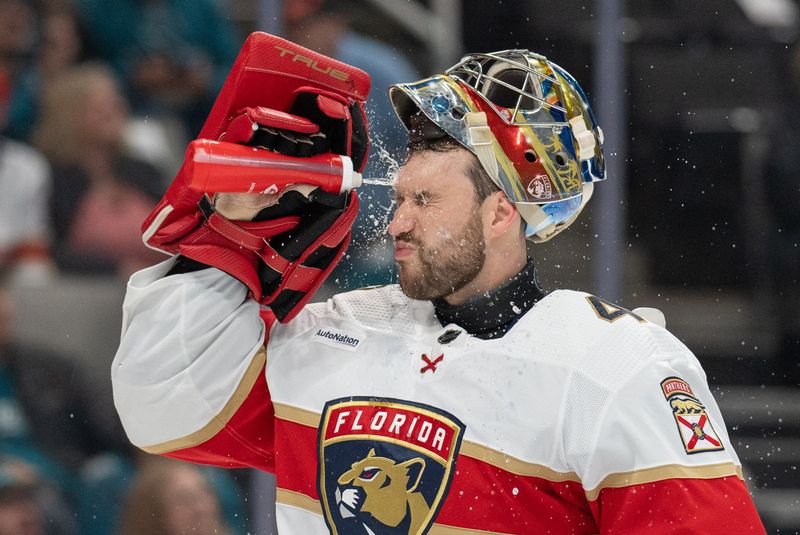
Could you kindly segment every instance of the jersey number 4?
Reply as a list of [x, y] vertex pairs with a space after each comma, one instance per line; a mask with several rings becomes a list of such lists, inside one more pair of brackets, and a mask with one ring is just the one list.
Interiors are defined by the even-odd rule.
[[634, 318], [640, 322], [645, 322], [645, 319], [631, 311], [608, 302], [595, 296], [587, 296], [586, 298], [599, 318], [609, 322], [613, 322], [626, 315]]

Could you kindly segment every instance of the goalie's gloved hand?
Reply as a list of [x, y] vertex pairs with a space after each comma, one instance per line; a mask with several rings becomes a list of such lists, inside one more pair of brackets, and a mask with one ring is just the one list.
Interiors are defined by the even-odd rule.
[[[274, 205], [264, 208], [276, 199], [238, 197], [222, 192], [199, 192], [188, 187], [191, 167], [184, 164], [169, 189], [143, 225], [143, 239], [148, 246], [168, 253], [181, 255], [173, 271], [197, 269], [205, 265], [216, 267], [241, 280], [259, 302], [273, 307], [279, 320], [290, 320], [322, 283], [338, 261], [350, 241], [350, 230], [359, 205], [355, 193], [332, 195], [317, 191], [304, 195], [295, 190], [285, 192]], [[359, 173], [366, 163], [368, 136], [364, 105], [369, 89], [369, 76], [364, 72], [273, 36], [257, 32], [250, 36], [241, 50], [199, 137], [258, 146], [299, 158], [326, 152], [348, 156]], [[313, 61], [314, 69], [305, 61]]]
[[[350, 230], [357, 214], [357, 194], [331, 194], [309, 185], [293, 185], [276, 194], [254, 193], [216, 193], [203, 195], [198, 202], [200, 218], [190, 219], [194, 226], [174, 242], [180, 255], [195, 262], [190, 266], [196, 268], [199, 263], [219, 268], [246, 284], [254, 298], [272, 308], [279, 321], [287, 321], [293, 317], [325, 280], [343, 254], [350, 241]], [[263, 107], [244, 109], [234, 118], [222, 138], [229, 141], [262, 146], [267, 142], [273, 151], [299, 158], [315, 155], [320, 150], [347, 150], [347, 137], [352, 121], [345, 101], [302, 88], [298, 92], [294, 107], [314, 118], [321, 126], [304, 117]], [[185, 271], [189, 265], [182, 261], [176, 268]], [[186, 180], [183, 167], [177, 180]], [[270, 152], [262, 151], [262, 156], [269, 157]]]
[[279, 321], [287, 321], [307, 302], [338, 263], [350, 243], [352, 227], [358, 212], [358, 198], [354, 192], [332, 194], [317, 188], [308, 193], [298, 190], [289, 191], [280, 197], [278, 204], [263, 209], [253, 220], [260, 221], [269, 221], [295, 214], [300, 216], [297, 226], [272, 238], [269, 243], [278, 256], [272, 256], [259, 265], [259, 278], [265, 298]]

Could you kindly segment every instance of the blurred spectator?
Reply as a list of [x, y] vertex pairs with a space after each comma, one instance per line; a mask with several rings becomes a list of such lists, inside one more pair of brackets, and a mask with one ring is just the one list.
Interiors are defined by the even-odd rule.
[[[57, 533], [76, 533], [76, 512], [90, 510], [84, 479], [86, 467], [96, 464], [100, 458], [119, 457], [130, 449], [116, 417], [99, 388], [85, 380], [85, 374], [75, 361], [40, 348], [22, 344], [16, 339], [14, 325], [15, 303], [5, 286], [6, 277], [0, 274], [0, 455], [4, 461], [0, 468], [13, 466], [15, 474], [28, 474], [26, 479], [41, 485], [40, 500], [48, 520], [48, 533], [53, 533], [51, 526], [58, 527]], [[105, 473], [106, 480], [119, 482], [122, 476], [120, 472]], [[79, 522], [91, 522], [80, 517]]]
[[0, 487], [0, 535], [45, 535], [44, 520], [33, 497], [33, 493], [29, 487], [21, 485], [5, 485]]
[[[16, 276], [28, 281], [40, 280], [52, 272], [52, 265], [49, 259], [47, 248], [49, 237], [46, 206], [50, 184], [50, 170], [44, 158], [28, 146], [0, 137], [0, 190], [4, 191], [0, 202], [0, 268], [13, 267]], [[35, 34], [33, 13], [27, 3], [17, 0], [0, 0], [0, 133], [5, 130], [13, 90], [32, 52]]]
[[93, 490], [102, 478], [104, 494], [124, 493], [127, 476], [131, 469], [125, 459], [131, 449], [112, 407], [106, 400], [102, 387], [86, 380], [86, 373], [75, 360], [44, 349], [20, 343], [15, 334], [15, 301], [5, 285], [6, 278], [0, 272], [0, 456], [17, 461], [28, 468], [55, 496], [57, 488], [68, 500], [60, 505], [57, 496], [50, 500], [54, 505], [48, 508], [48, 516], [61, 525], [74, 525], [77, 512], [82, 534], [108, 534], [109, 517], [105, 510], [97, 511], [93, 502], [102, 502], [102, 496]]
[[50, 84], [59, 74], [80, 61], [83, 55], [83, 33], [76, 12], [67, 0], [56, 2], [48, 2], [43, 9], [38, 22], [38, 38], [32, 54], [16, 80], [12, 92], [6, 133], [9, 137], [28, 141], [32, 128], [38, 119], [40, 94], [42, 88]]
[[237, 30], [221, 11], [216, 0], [75, 0], [88, 32], [90, 52], [109, 62], [125, 80], [135, 114], [155, 119], [177, 115], [183, 119], [192, 138], [199, 131], [210, 107], [232, 64], [241, 43]]
[[0, 535], [45, 535], [45, 520], [39, 505], [36, 501], [34, 488], [31, 484], [21, 481], [5, 469], [0, 474]]
[[779, 331], [777, 379], [788, 386], [800, 386], [800, 316], [798, 312], [800, 305], [800, 153], [797, 149], [800, 145], [800, 44], [796, 44], [791, 55], [789, 69], [791, 95], [786, 108], [772, 127], [766, 165], [765, 180], [767, 203], [775, 232], [771, 233], [769, 241], [769, 259], [773, 274], [779, 310], [776, 319]]
[[61, 491], [46, 480], [41, 478], [34, 467], [18, 459], [7, 457], [0, 457], [0, 535], [73, 535], [77, 533], [73, 515], [63, 498]]
[[119, 535], [182, 535], [190, 533], [196, 535], [229, 535], [234, 532], [224, 519], [220, 500], [211, 482], [206, 476], [207, 468], [159, 457], [148, 457], [142, 464], [126, 500]]
[[99, 390], [86, 383], [79, 365], [73, 360], [38, 347], [23, 345], [16, 340], [14, 326], [15, 302], [0, 280], [0, 452], [26, 458], [48, 470], [55, 466], [64, 470], [75, 471], [92, 456], [107, 451], [126, 451], [130, 448], [113, 411], [103, 403], [96, 403], [100, 397]]
[[36, 40], [35, 16], [33, 10], [25, 0], [0, 0], [0, 87], [11, 88], [20, 72], [24, 69], [32, 54]]
[[146, 248], [140, 238], [140, 225], [163, 192], [165, 180], [152, 165], [126, 155], [123, 149], [123, 136], [127, 118], [127, 105], [110, 70], [99, 64], [88, 63], [72, 68], [53, 81], [43, 92], [41, 119], [34, 134], [35, 143], [49, 159], [53, 167], [52, 219], [55, 232], [55, 259], [61, 269], [89, 272], [116, 272], [125, 277], [134, 271], [162, 259], [160, 255]]
[[[3, 194], [0, 198], [0, 267], [10, 271], [18, 282], [40, 282], [54, 272], [48, 249], [50, 232], [47, 206], [51, 185], [50, 167], [43, 156], [31, 147], [0, 136], [0, 190]], [[0, 89], [0, 130], [4, 123], [6, 102]]]

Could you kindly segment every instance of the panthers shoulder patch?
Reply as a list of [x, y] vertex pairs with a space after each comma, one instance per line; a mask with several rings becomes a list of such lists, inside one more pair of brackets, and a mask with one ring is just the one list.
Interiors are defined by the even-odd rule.
[[725, 449], [722, 442], [715, 430], [703, 405], [694, 394], [688, 383], [677, 377], [668, 377], [661, 382], [662, 391], [671, 408], [686, 454], [692, 454], [709, 451], [717, 451]]
[[318, 490], [326, 522], [333, 535], [424, 535], [431, 527], [449, 489], [465, 427], [457, 418], [437, 408], [413, 402], [386, 398], [351, 397], [329, 401], [324, 407], [318, 435]]

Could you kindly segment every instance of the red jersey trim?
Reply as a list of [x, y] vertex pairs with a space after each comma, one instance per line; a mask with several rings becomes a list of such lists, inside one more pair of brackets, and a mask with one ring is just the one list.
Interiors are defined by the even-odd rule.
[[590, 502], [590, 507], [602, 534], [634, 534], [661, 535], [677, 533], [684, 534], [738, 534], [767, 535], [746, 486], [736, 475], [713, 479], [672, 479], [627, 487], [605, 489], [596, 501]]
[[667, 465], [621, 473], [617, 473], [606, 476], [597, 487], [585, 491], [588, 501], [595, 501], [604, 488], [618, 488], [655, 482], [672, 479], [713, 479], [736, 475], [743, 481], [742, 467], [731, 462], [696, 466], [672, 465]]
[[153, 454], [166, 454], [178, 450], [191, 448], [207, 441], [218, 434], [228, 423], [245, 401], [259, 377], [264, 371], [266, 360], [266, 352], [263, 346], [254, 356], [235, 391], [218, 415], [214, 417], [202, 428], [186, 436], [153, 445], [141, 447], [144, 451]]
[[428, 532], [429, 535], [510, 535], [512, 534], [498, 532], [455, 527], [435, 523]]

